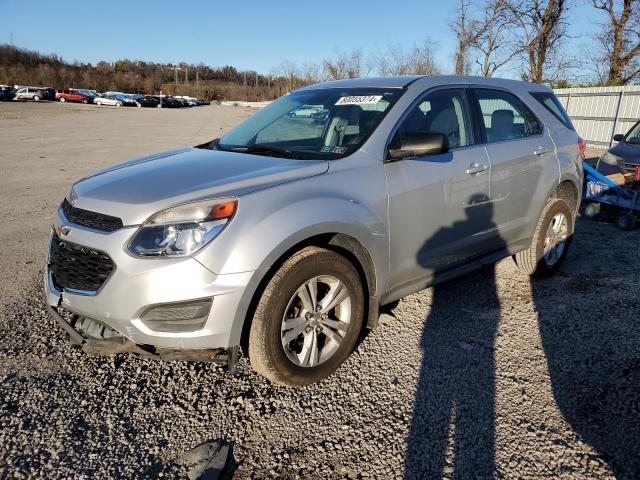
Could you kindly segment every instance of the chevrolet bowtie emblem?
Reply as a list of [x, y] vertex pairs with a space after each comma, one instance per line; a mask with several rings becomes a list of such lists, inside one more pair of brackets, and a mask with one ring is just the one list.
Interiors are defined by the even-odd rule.
[[66, 225], [61, 225], [55, 228], [56, 232], [59, 237], [63, 237], [68, 235], [70, 233], [71, 229]]

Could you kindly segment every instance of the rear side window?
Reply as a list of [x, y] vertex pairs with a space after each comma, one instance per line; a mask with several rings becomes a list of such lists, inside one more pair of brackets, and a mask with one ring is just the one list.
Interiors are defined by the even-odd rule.
[[530, 92], [531, 95], [540, 103], [562, 123], [568, 128], [575, 131], [575, 129], [567, 113], [555, 95], [550, 92]]
[[541, 133], [542, 127], [539, 121], [525, 104], [513, 94], [501, 90], [481, 89], [474, 89], [486, 135], [487, 143], [523, 138]]

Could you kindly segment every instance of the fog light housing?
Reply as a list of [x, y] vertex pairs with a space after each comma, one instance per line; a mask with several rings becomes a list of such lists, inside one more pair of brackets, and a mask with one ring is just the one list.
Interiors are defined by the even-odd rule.
[[172, 332], [176, 333], [196, 331], [202, 329], [207, 319], [213, 302], [213, 298], [207, 298], [195, 300], [161, 304], [150, 307], [142, 314], [141, 320], [150, 330], [161, 332]]

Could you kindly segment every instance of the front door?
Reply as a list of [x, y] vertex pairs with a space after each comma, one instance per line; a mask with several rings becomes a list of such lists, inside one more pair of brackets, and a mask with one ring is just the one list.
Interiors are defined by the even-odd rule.
[[400, 135], [410, 132], [436, 132], [445, 134], [449, 139], [450, 151], [444, 154], [407, 158], [385, 164], [389, 196], [390, 248], [390, 288], [436, 274], [482, 253], [491, 248], [489, 240], [493, 233], [491, 206], [489, 199], [490, 165], [485, 148], [476, 141], [467, 93], [464, 88], [437, 90], [426, 95], [406, 113], [395, 134]]

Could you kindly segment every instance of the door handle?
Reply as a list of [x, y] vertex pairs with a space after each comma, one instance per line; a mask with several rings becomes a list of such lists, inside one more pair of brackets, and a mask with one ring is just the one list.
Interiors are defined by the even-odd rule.
[[467, 174], [478, 174], [486, 170], [487, 170], [488, 166], [474, 162], [469, 167], [466, 171]]
[[542, 147], [543, 146], [539, 146], [533, 151], [534, 155], [539, 156], [541, 156], [547, 153], [548, 153], [549, 150]]

